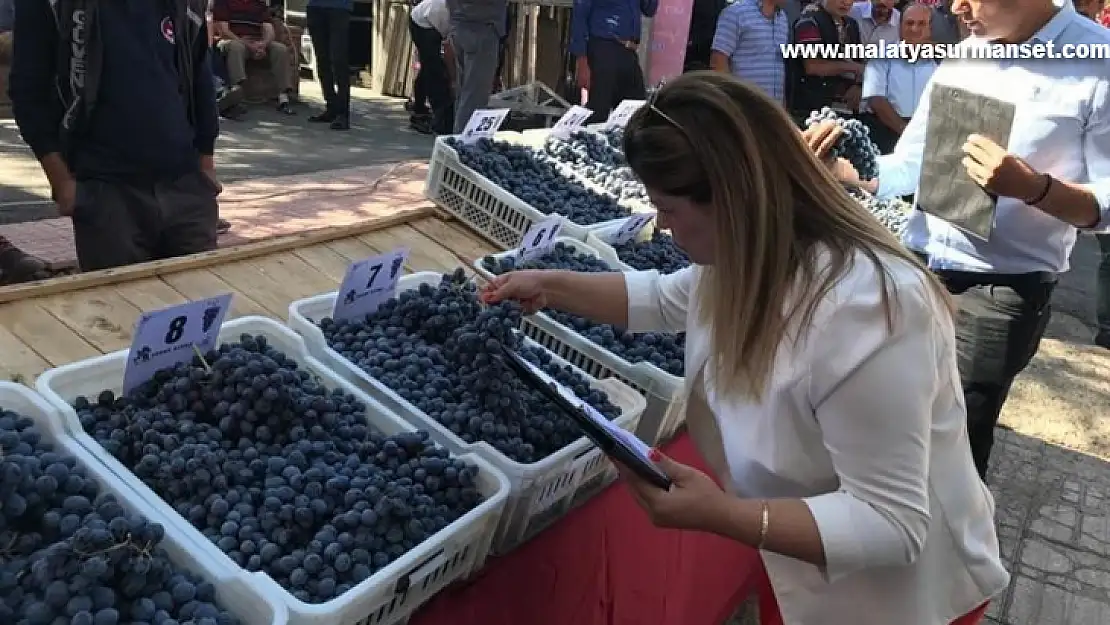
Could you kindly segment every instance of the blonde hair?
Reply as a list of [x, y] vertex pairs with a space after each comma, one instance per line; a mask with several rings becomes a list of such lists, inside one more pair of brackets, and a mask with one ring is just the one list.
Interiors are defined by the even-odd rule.
[[687, 199], [712, 211], [716, 244], [714, 262], [703, 269], [697, 290], [702, 320], [710, 328], [712, 351], [710, 360], [718, 393], [760, 400], [782, 342], [803, 337], [827, 292], [850, 270], [855, 254], [862, 253], [874, 264], [880, 278], [888, 330], [893, 331], [896, 287], [882, 257], [901, 260], [916, 268], [937, 296], [954, 312], [950, 296], [935, 276], [859, 203], [851, 197], [807, 146], [796, 126], [779, 105], [756, 88], [721, 72], [702, 71], [684, 74], [665, 85], [629, 121], [624, 134], [624, 152], [634, 172], [650, 188], [662, 194]]

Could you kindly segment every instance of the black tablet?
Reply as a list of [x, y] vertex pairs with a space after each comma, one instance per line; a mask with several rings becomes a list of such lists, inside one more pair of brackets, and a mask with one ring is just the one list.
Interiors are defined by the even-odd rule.
[[607, 455], [629, 468], [641, 477], [657, 487], [668, 491], [672, 480], [650, 460], [648, 448], [631, 434], [613, 424], [587, 405], [575, 406], [568, 397], [555, 387], [556, 383], [545, 379], [532, 364], [526, 361], [510, 347], [501, 345], [505, 362], [516, 371], [526, 383], [544, 393], [553, 403], [570, 416], [581, 426], [585, 434]]

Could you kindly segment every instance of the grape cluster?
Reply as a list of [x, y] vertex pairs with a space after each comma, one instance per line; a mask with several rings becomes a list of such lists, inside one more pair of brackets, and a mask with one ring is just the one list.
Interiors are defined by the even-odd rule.
[[690, 260], [688, 256], [674, 241], [671, 235], [655, 230], [650, 239], [643, 241], [633, 240], [613, 247], [622, 261], [637, 270], [647, 270], [656, 269], [665, 274], [673, 273], [684, 268], [690, 264]]
[[607, 128], [600, 131], [599, 134], [608, 144], [611, 149], [619, 153], [623, 157], [623, 128], [616, 127], [614, 128]]
[[870, 138], [870, 129], [862, 122], [857, 119], [844, 119], [829, 107], [824, 107], [818, 111], [811, 112], [806, 120], [806, 128], [811, 127], [822, 121], [834, 121], [842, 128], [843, 133], [832, 150], [831, 155], [835, 157], [843, 157], [851, 163], [863, 180], [875, 179], [878, 175], [878, 166], [877, 159], [880, 155], [879, 149]]
[[79, 396], [73, 404], [84, 430], [242, 568], [267, 574], [301, 601], [320, 604], [343, 594], [475, 507], [481, 498], [474, 484], [478, 468], [454, 458], [430, 441], [426, 431], [385, 436], [369, 427], [363, 403], [341, 389], [331, 391], [285, 354], [271, 347], [264, 336], [243, 335], [238, 342], [224, 344], [202, 357], [156, 373], [152, 379], [123, 398], [105, 390], [92, 400]]
[[543, 394], [527, 385], [502, 359], [501, 345], [513, 347], [612, 421], [621, 414], [604, 393], [590, 387], [588, 380], [567, 366], [558, 366], [546, 351], [522, 347], [517, 329], [521, 321], [521, 311], [515, 304], [505, 303], [484, 307], [478, 302], [476, 287], [461, 269], [442, 277], [438, 285], [425, 284], [417, 289], [404, 291], [361, 320], [344, 321], [325, 318], [319, 324], [330, 347], [468, 443], [484, 441], [517, 462], [532, 464], [584, 436], [576, 421], [560, 412]]
[[649, 201], [645, 188], [625, 162], [623, 155], [619, 150], [615, 149], [606, 137], [592, 131], [580, 130], [573, 133], [565, 140], [555, 137], [549, 138], [542, 148], [544, 154], [572, 168], [577, 174], [622, 201], [630, 200], [644, 202]]
[[238, 625], [238, 620], [215, 603], [216, 587], [173, 565], [161, 544], [165, 528], [134, 514], [128, 514], [112, 494], [103, 492], [72, 456], [56, 452], [29, 420], [11, 411], [0, 410], [0, 623], [19, 625], [115, 625], [123, 623], [158, 625]]
[[[648, 362], [673, 375], [683, 376], [685, 334], [651, 333], [632, 333], [608, 324], [598, 324], [581, 317], [546, 308], [545, 313], [557, 322], [569, 328], [630, 363]], [[583, 272], [604, 272], [613, 271], [605, 262], [591, 255], [579, 252], [564, 243], [556, 243], [552, 250], [540, 257], [524, 261], [510, 255], [499, 259], [493, 256], [482, 258], [482, 265], [488, 271], [496, 275], [523, 269], [556, 269]]]
[[563, 175], [554, 161], [532, 148], [484, 138], [472, 144], [465, 144], [452, 137], [445, 141], [457, 151], [461, 163], [480, 174], [529, 205], [545, 214], [560, 214], [575, 224], [586, 225], [627, 217], [631, 212], [611, 198], [586, 188]]
[[861, 204], [878, 219], [881, 223], [895, 234], [900, 237], [906, 229], [911, 211], [911, 206], [902, 200], [897, 198], [888, 200], [880, 199], [864, 191], [854, 187], [848, 187], [849, 194]]

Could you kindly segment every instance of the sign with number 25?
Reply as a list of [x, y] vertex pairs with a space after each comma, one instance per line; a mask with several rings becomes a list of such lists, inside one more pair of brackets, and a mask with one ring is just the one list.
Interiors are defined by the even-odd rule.
[[212, 348], [215, 344], [231, 301], [231, 293], [207, 299], [194, 301], [142, 314], [136, 325], [124, 375], [123, 390], [126, 394], [150, 379], [158, 371], [191, 360], [197, 351], [204, 352]]

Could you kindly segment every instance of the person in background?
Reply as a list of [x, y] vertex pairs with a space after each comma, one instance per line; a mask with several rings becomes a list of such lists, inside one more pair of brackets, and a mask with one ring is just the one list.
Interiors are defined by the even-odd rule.
[[[978, 134], [969, 135], [963, 146], [962, 174], [997, 199], [989, 238], [979, 238], [924, 210], [914, 211], [903, 236], [904, 245], [922, 255], [955, 296], [960, 309], [956, 329], [960, 347], [960, 371], [968, 417], [969, 442], [980, 476], [987, 476], [995, 429], [1015, 377], [1031, 362], [1049, 321], [1051, 298], [1060, 273], [1067, 271], [1078, 229], [1106, 232], [1110, 225], [1110, 77], [1104, 59], [1070, 59], [1064, 63], [1048, 63], [1036, 58], [948, 58], [939, 65], [893, 153], [880, 158], [878, 180], [862, 182], [847, 160], [830, 160], [833, 172], [844, 184], [859, 185], [885, 199], [916, 192], [918, 199], [934, 190], [919, 188], [933, 91], [939, 85], [1005, 100], [1019, 110], [1006, 147]], [[960, 44], [968, 47], [1031, 41], [1053, 41], [1058, 48], [1067, 45], [1110, 46], [1110, 32], [1077, 13], [1069, 3], [1057, 8], [1052, 0], [955, 0], [951, 9], [968, 24], [972, 35]], [[806, 132], [810, 143], [820, 156], [840, 137], [841, 129], [825, 122]]]
[[[905, 58], [871, 59], [866, 65], [862, 92], [868, 111], [860, 115], [860, 119], [870, 128], [872, 139], [884, 154], [891, 152], [917, 107], [922, 95], [938, 64], [937, 60], [920, 58], [915, 62]], [[930, 43], [932, 9], [923, 5], [911, 4], [901, 13], [901, 40], [910, 45], [922, 45]]]
[[454, 53], [449, 41], [445, 41], [450, 29], [450, 16], [446, 0], [422, 0], [411, 10], [409, 30], [417, 52], [420, 67], [414, 82], [414, 110], [410, 122], [412, 128], [424, 134], [450, 134], [454, 120], [451, 92], [454, 82]]
[[[10, 66], [13, 46], [13, 30], [15, 17], [14, 10], [14, 0], [0, 0], [0, 66]], [[0, 72], [0, 94], [7, 94], [7, 79], [6, 72]]]
[[695, 72], [674, 78], [632, 116], [624, 130], [623, 147], [629, 166], [646, 187], [660, 222], [694, 264], [665, 276], [654, 270], [604, 273], [523, 270], [500, 275], [481, 291], [485, 302], [519, 301], [527, 313], [547, 307], [638, 332], [686, 332], [686, 383], [675, 400], [690, 436], [712, 473], [677, 463], [653, 449], [649, 456], [673, 483], [661, 490], [619, 465], [620, 474], [632, 497], [657, 527], [716, 534], [758, 550], [773, 592], [759, 607], [762, 622], [798, 625], [970, 625], [982, 620], [988, 601], [1006, 590], [1009, 578], [999, 555], [992, 494], [977, 477], [967, 443], [965, 408], [957, 384], [957, 358], [952, 301], [939, 280], [847, 193], [810, 152], [782, 107], [753, 86], [719, 72]]
[[449, 40], [455, 55], [456, 96], [453, 132], [461, 133], [475, 110], [487, 107], [498, 68], [502, 37], [506, 31], [508, 0], [446, 0], [451, 19]]
[[[858, 112], [861, 96], [861, 85], [864, 68], [860, 61], [837, 58], [806, 58], [794, 60], [795, 65], [791, 109], [799, 116], [804, 117], [810, 112], [827, 106], [846, 105], [852, 113]], [[822, 0], [811, 10], [805, 10], [793, 29], [793, 40], [800, 44], [839, 44], [862, 43], [858, 23], [848, 15], [851, 7], [851, 0]]]
[[591, 122], [604, 121], [613, 109], [624, 99], [645, 99], [646, 85], [637, 51], [640, 42], [642, 18], [655, 16], [659, 6], [659, 0], [575, 0], [572, 12], [569, 52], [576, 60], [576, 80], [579, 88], [588, 90], [587, 107], [593, 111]]
[[[1096, 291], [1096, 312], [1097, 330], [1094, 339], [1094, 344], [1110, 350], [1110, 233], [1095, 234], [1099, 245], [1101, 258], [1097, 272]], [[1104, 0], [1075, 0], [1075, 8], [1079, 13], [1097, 22], [1104, 11]]]
[[276, 32], [272, 22], [270, 6], [263, 0], [214, 0], [212, 7], [213, 19], [218, 37], [217, 47], [225, 58], [230, 83], [232, 87], [241, 87], [247, 78], [246, 65], [248, 60], [268, 60], [271, 71], [278, 85], [278, 111], [288, 115], [295, 114], [291, 100], [293, 90], [290, 51], [285, 45], [275, 40]]
[[316, 60], [316, 73], [325, 102], [325, 110], [309, 117], [309, 122], [329, 124], [332, 130], [348, 130], [350, 126], [351, 73], [349, 63], [349, 37], [353, 0], [309, 0], [306, 10], [306, 20]]
[[894, 0], [873, 0], [869, 2], [858, 2], [853, 5], [849, 15], [856, 20], [860, 30], [861, 42], [873, 44], [892, 43], [899, 41], [900, 11], [894, 7]]
[[[218, 117], [202, 0], [176, 0], [164, 2], [100, 2], [97, 11], [78, 29], [71, 1], [16, 0], [15, 47], [10, 88], [15, 120], [24, 139], [42, 165], [60, 214], [72, 218], [77, 259], [81, 270], [89, 271], [212, 250], [217, 247], [218, 195], [222, 189], [215, 177], [213, 153], [218, 131]], [[61, 32], [70, 37], [76, 27], [85, 40], [63, 48]], [[86, 63], [72, 63], [67, 54], [82, 55]], [[60, 76], [60, 68], [71, 68]]]
[[954, 44], [959, 42], [967, 35], [966, 30], [961, 21], [951, 10], [952, 0], [944, 0], [934, 6], [934, 13], [931, 19], [931, 39], [934, 43], [943, 44]]
[[684, 64], [684, 72], [710, 69], [711, 65], [712, 44], [720, 15], [729, 4], [726, 0], [694, 0], [692, 10]]
[[723, 10], [719, 18], [713, 42], [710, 63], [713, 70], [729, 73], [756, 86], [774, 100], [786, 106], [786, 64], [779, 46], [789, 43], [790, 31], [789, 19], [784, 9], [785, 0], [738, 0]]

